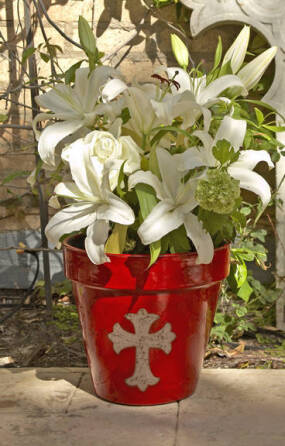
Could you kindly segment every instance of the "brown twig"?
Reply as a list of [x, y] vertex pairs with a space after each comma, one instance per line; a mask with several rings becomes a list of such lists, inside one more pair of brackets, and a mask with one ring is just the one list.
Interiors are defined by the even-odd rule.
[[32, 126], [23, 125], [17, 124], [1, 124], [0, 126], [0, 130], [2, 129], [9, 128], [13, 129], [17, 129], [32, 130]]
[[64, 37], [64, 39], [68, 41], [74, 45], [82, 50], [83, 49], [81, 45], [72, 39], [61, 30], [56, 24], [49, 16], [42, 0], [38, 0], [38, 4], [39, 4], [42, 11], [47, 20], [53, 27], [53, 28], [57, 30], [62, 37]]

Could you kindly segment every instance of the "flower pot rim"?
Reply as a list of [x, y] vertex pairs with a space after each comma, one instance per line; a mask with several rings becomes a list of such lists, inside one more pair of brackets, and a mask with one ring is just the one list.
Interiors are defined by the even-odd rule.
[[[85, 249], [74, 246], [70, 244], [70, 240], [77, 239], [84, 237], [82, 234], [77, 234], [75, 235], [71, 235], [64, 239], [62, 243], [65, 248], [72, 251], [79, 253], [86, 253]], [[136, 254], [128, 253], [116, 254], [107, 252], [108, 257], [115, 259], [117, 258], [126, 259], [130, 257], [139, 259], [143, 259], [150, 258], [150, 254]], [[192, 252], [174, 253], [170, 253], [159, 255], [158, 259], [159, 258], [170, 258], [175, 259], [173, 258], [190, 257], [197, 257], [197, 251]], [[214, 249], [214, 253], [215, 252], [227, 249], [231, 244], [229, 242], [219, 247]]]

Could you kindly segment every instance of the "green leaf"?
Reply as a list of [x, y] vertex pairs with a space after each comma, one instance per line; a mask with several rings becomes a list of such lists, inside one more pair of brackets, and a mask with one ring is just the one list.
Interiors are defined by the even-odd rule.
[[[229, 215], [214, 213], [216, 212], [206, 210], [199, 207], [198, 218], [202, 221], [204, 229], [206, 229], [214, 239], [216, 246], [218, 246], [220, 242], [222, 242], [225, 240], [232, 240], [234, 236], [235, 232], [233, 223]], [[215, 239], [217, 237], [217, 242]]]
[[238, 305], [240, 306], [236, 306], [235, 311], [236, 315], [241, 318], [245, 316], [248, 312], [247, 308], [244, 306]]
[[80, 61], [74, 64], [65, 72], [64, 76], [65, 80], [65, 84], [67, 84], [67, 85], [73, 82], [75, 82], [75, 74], [77, 69], [80, 68], [81, 64], [82, 64], [83, 60]]
[[128, 226], [117, 223], [114, 226], [113, 230], [106, 243], [105, 247], [105, 251], [106, 253], [121, 254], [125, 248], [126, 238]]
[[160, 254], [161, 250], [161, 240], [159, 240], [150, 244], [150, 253], [151, 257], [150, 262], [148, 266], [148, 268], [152, 266], [156, 261]]
[[243, 215], [247, 216], [251, 214], [251, 208], [247, 206], [245, 206], [241, 208], [240, 211]]
[[[154, 189], [150, 186], [142, 183], [140, 183], [135, 186], [135, 190], [139, 201], [140, 209], [143, 220], [148, 216], [157, 203], [157, 200]], [[157, 259], [160, 253], [161, 249], [161, 241], [159, 240], [150, 244], [150, 253], [151, 257], [150, 262], [148, 267], [150, 267]]]
[[228, 163], [228, 162], [232, 162], [237, 161], [239, 154], [235, 152], [233, 148], [231, 148], [231, 146], [230, 142], [224, 139], [217, 141], [216, 145], [213, 149], [213, 154], [218, 161], [220, 162], [222, 166]]
[[280, 116], [283, 120], [285, 123], [285, 117], [273, 107], [269, 105], [269, 104], [262, 101], [250, 99], [241, 99], [236, 102], [242, 102], [250, 103], [261, 106], [262, 107], [271, 111]]
[[273, 163], [275, 163], [279, 161], [281, 156], [279, 152], [275, 151], [277, 152], [273, 152], [271, 155], [271, 159]]
[[184, 225], [181, 225], [180, 227], [173, 231], [172, 231], [164, 237], [166, 239], [171, 253], [178, 253], [189, 252], [191, 249], [189, 239], [188, 239]]
[[259, 229], [261, 230], [251, 232], [250, 236], [259, 240], [263, 243], [265, 243], [265, 239], [267, 234], [267, 231], [263, 229]]
[[266, 129], [276, 133], [283, 132], [285, 131], [285, 126], [280, 126], [268, 125], [264, 124], [263, 127], [266, 128]]
[[230, 74], [234, 74], [232, 73], [231, 60], [230, 60], [224, 64], [221, 68], [219, 73], [219, 77]]
[[249, 284], [247, 280], [246, 279], [239, 289], [237, 294], [244, 302], [248, 302], [250, 297], [253, 292], [253, 289]]
[[129, 110], [126, 106], [125, 108], [122, 109], [121, 114], [120, 116], [122, 120], [122, 124], [126, 124], [129, 120], [131, 117]]
[[48, 54], [41, 52], [40, 51], [40, 56], [42, 60], [46, 63], [48, 63], [50, 60], [50, 56]]
[[97, 54], [96, 41], [92, 30], [87, 21], [84, 17], [80, 16], [79, 15], [78, 26], [78, 31], [79, 35], [80, 43], [88, 57], [91, 55], [96, 56]]
[[141, 212], [143, 220], [145, 220], [152, 210], [157, 203], [157, 200], [155, 192], [153, 188], [146, 184], [140, 183], [135, 186], [135, 190], [138, 198]]
[[247, 277], [247, 268], [245, 263], [243, 262], [235, 265], [236, 267], [234, 273], [234, 277], [238, 288], [240, 288], [243, 284], [245, 281]]
[[8, 115], [4, 114], [0, 114], [0, 122], [4, 123], [5, 122], [8, 120]]
[[126, 193], [126, 192], [122, 190], [121, 185], [121, 184], [124, 180], [125, 176], [124, 171], [124, 167], [127, 160], [125, 160], [122, 164], [120, 168], [118, 179], [118, 182], [116, 190], [120, 198], [123, 198]]
[[264, 116], [262, 112], [258, 108], [254, 107], [255, 112], [257, 121], [259, 126], [264, 122]]
[[27, 48], [23, 51], [22, 56], [22, 64], [24, 64], [29, 57], [36, 51], [36, 48], [30, 47], [28, 48]]
[[220, 34], [218, 37], [218, 42], [215, 53], [214, 64], [212, 70], [212, 71], [216, 69], [220, 63], [221, 62], [223, 46], [222, 48], [222, 40]]
[[153, 132], [158, 131], [158, 132], [152, 139], [150, 143], [152, 145], [160, 140], [163, 135], [168, 132], [184, 134], [182, 135], [186, 136], [188, 139], [192, 136], [188, 132], [178, 127], [172, 126], [165, 126], [163, 127], [157, 127], [151, 130], [151, 132]]

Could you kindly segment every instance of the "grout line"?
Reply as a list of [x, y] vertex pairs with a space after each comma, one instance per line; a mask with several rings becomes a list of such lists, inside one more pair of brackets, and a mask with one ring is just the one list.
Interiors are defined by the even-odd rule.
[[180, 403], [181, 402], [177, 401], [177, 409], [176, 418], [175, 431], [175, 435], [174, 442], [173, 446], [177, 446], [178, 433], [179, 427], [180, 408]]
[[71, 403], [75, 394], [75, 393], [80, 386], [83, 378], [85, 374], [85, 372], [81, 372], [78, 381], [72, 393], [71, 394], [66, 406], [64, 413], [67, 414], [71, 405]]

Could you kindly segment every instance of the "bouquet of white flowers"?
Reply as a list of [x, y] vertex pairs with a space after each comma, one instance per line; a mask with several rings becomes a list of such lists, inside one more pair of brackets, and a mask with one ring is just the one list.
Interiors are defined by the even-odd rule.
[[[281, 152], [274, 131], [283, 130], [272, 122], [272, 108], [263, 102], [259, 104], [270, 111], [266, 117], [258, 107], [250, 112], [248, 104], [258, 102], [245, 99], [251, 89], [258, 83], [277, 51], [276, 46], [268, 49], [248, 63], [244, 62], [249, 40], [250, 29], [246, 25], [222, 59], [221, 43], [217, 47], [213, 69], [205, 75], [199, 67], [188, 70], [188, 50], [178, 36], [172, 35], [172, 45], [179, 67], [162, 67], [155, 71], [149, 83], [128, 85], [115, 69], [92, 63], [91, 67], [76, 69], [74, 79], [70, 75], [67, 83], [60, 83], [38, 98], [38, 104], [50, 111], [38, 115], [34, 122], [39, 154], [46, 169], [70, 173], [68, 180], [60, 182], [55, 188], [54, 195], [59, 198], [63, 208], [52, 217], [46, 228], [47, 239], [56, 244], [70, 233], [81, 232], [85, 238], [85, 246], [89, 259], [97, 265], [108, 261], [108, 253], [151, 253], [150, 263], [154, 263], [160, 254], [197, 250], [197, 263], [211, 263], [215, 248], [234, 239], [243, 218], [241, 188], [254, 192], [261, 199], [260, 212], [267, 206], [271, 198], [270, 187], [263, 177], [253, 170], [263, 160], [271, 167]], [[40, 134], [36, 129], [36, 123], [42, 120], [52, 121]], [[90, 38], [85, 49], [90, 61]], [[277, 144], [266, 147], [267, 140], [274, 140]]]

